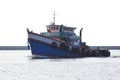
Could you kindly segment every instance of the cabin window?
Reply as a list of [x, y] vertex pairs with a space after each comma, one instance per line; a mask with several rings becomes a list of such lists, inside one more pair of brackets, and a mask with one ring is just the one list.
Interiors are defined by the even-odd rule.
[[55, 27], [53, 27], [53, 30], [55, 30]]
[[58, 27], [55, 27], [55, 30], [58, 30]]
[[51, 27], [51, 30], [53, 30], [53, 27]]
[[58, 30], [58, 27], [56, 27], [56, 30]]

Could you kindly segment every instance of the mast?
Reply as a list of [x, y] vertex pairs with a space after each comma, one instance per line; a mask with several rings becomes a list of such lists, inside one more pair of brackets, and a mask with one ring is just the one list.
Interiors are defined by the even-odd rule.
[[53, 19], [53, 23], [55, 26], [55, 17], [56, 15], [54, 10]]

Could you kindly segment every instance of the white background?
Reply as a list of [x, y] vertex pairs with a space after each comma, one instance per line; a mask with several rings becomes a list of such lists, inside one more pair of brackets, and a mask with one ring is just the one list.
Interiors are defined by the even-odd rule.
[[83, 27], [83, 41], [87, 42], [88, 45], [108, 45], [106, 46], [120, 45], [120, 29], [119, 31], [120, 23], [120, 0], [0, 0], [0, 46], [15, 46], [19, 45], [22, 46], [27, 45], [27, 35], [26, 28], [28, 28], [33, 31], [38, 33], [46, 31], [46, 29], [45, 25], [47, 25], [51, 23], [52, 20], [53, 22], [53, 14], [52, 16], [54, 9], [56, 12], [56, 24], [63, 24], [67, 26], [72, 26], [77, 28], [75, 32], [77, 33], [75, 34], [79, 34], [79, 30]]

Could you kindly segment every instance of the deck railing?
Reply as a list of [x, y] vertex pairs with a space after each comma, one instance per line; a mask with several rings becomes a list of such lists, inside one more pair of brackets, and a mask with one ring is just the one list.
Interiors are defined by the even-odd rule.
[[61, 32], [63, 33], [59, 32], [50, 32], [52, 33], [46, 32], [41, 32], [43, 33], [39, 33], [42, 35], [52, 37], [59, 37], [63, 38], [61, 37], [65, 38], [78, 39], [79, 39], [79, 37], [75, 35], [74, 36], [70, 36], [70, 34], [66, 32]]

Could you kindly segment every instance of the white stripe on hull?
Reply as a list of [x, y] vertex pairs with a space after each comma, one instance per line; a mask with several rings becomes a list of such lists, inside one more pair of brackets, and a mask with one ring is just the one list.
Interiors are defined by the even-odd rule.
[[51, 44], [52, 42], [56, 42], [59, 47], [60, 42], [54, 40], [41, 36], [36, 35], [31, 33], [28, 34], [29, 38], [30, 38], [38, 40]]

